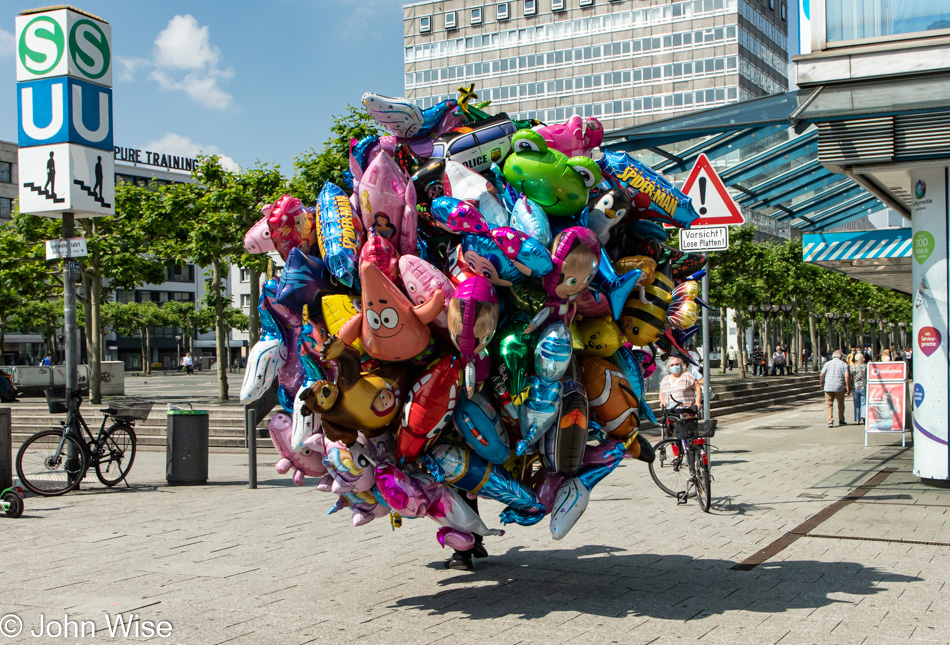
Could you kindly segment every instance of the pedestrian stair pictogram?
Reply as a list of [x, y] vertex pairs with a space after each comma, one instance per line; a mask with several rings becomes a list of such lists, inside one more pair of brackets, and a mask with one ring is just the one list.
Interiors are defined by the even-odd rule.
[[23, 184], [23, 186], [34, 192], [38, 193], [45, 198], [53, 201], [53, 203], [64, 203], [66, 198], [59, 198], [55, 196], [55, 194], [50, 192], [41, 187], [36, 186], [34, 182], [27, 182]]
[[111, 204], [106, 203], [104, 199], [96, 194], [94, 191], [84, 184], [81, 180], [76, 179], [72, 182], [77, 185], [88, 195], [105, 208], [111, 208]]

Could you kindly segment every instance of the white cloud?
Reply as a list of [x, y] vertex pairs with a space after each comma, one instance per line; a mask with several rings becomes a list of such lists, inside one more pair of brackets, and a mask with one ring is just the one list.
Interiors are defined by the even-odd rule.
[[15, 39], [13, 34], [1, 28], [0, 29], [0, 58], [4, 58], [8, 56], [13, 56], [15, 52]]
[[155, 41], [155, 61], [160, 66], [188, 70], [197, 70], [216, 67], [221, 51], [209, 43], [209, 31], [208, 26], [200, 27], [197, 20], [189, 14], [184, 16], [177, 15], [170, 20], [167, 27], [161, 32]]
[[200, 144], [185, 136], [169, 132], [158, 139], [146, 142], [141, 149], [175, 155], [193, 157], [200, 153], [207, 155], [218, 155], [222, 166], [229, 171], [237, 172], [241, 167], [230, 157], [222, 154], [217, 146]]
[[202, 107], [225, 110], [233, 106], [233, 96], [220, 87], [219, 83], [235, 76], [233, 69], [219, 67], [221, 55], [220, 49], [210, 43], [208, 26], [200, 26], [197, 20], [189, 14], [174, 16], [156, 38], [151, 59], [118, 57], [117, 60], [121, 67], [118, 76], [119, 81], [133, 81], [138, 70], [150, 70], [148, 77], [166, 91], [183, 91]]

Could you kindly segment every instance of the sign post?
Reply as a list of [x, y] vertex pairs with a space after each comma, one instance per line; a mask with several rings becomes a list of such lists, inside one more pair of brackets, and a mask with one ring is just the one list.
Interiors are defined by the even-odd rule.
[[64, 323], [67, 402], [71, 406], [71, 392], [78, 389], [78, 344], [75, 277], [70, 258], [85, 255], [85, 244], [73, 247], [76, 217], [114, 215], [114, 185], [111, 29], [107, 21], [70, 7], [59, 7], [26, 11], [16, 17], [16, 60], [18, 123], [19, 204], [21, 212], [62, 219], [64, 250], [57, 240], [47, 244], [47, 259], [63, 259]]

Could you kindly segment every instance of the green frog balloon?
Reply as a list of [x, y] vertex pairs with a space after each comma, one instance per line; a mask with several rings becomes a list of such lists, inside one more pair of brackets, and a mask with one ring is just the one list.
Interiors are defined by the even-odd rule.
[[587, 205], [590, 190], [600, 182], [602, 177], [600, 168], [591, 158], [583, 156], [568, 157], [563, 153], [548, 147], [542, 135], [532, 130], [520, 130], [512, 136], [512, 151], [504, 163], [503, 174], [511, 186], [535, 202], [550, 216], [571, 216], [581, 212]]

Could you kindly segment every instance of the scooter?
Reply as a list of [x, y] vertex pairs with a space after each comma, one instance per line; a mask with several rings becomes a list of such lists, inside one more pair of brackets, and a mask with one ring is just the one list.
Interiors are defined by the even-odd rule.
[[24, 503], [22, 495], [17, 489], [13, 488], [4, 489], [0, 495], [0, 510], [10, 517], [17, 518], [23, 514], [24, 508]]

